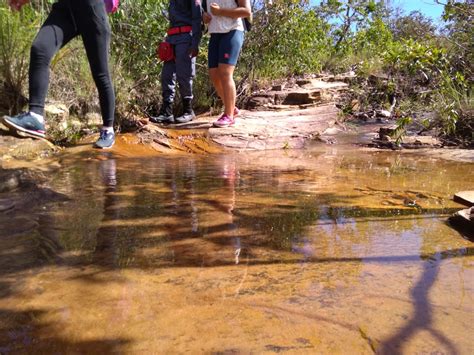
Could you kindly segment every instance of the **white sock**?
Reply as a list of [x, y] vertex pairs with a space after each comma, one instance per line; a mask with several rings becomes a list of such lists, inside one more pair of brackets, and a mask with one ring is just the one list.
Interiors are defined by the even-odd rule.
[[114, 128], [112, 127], [107, 127], [103, 126], [101, 129], [101, 130], [106, 131], [109, 133], [114, 133]]
[[38, 114], [34, 112], [31, 111], [28, 113], [42, 123], [44, 123], [44, 116]]

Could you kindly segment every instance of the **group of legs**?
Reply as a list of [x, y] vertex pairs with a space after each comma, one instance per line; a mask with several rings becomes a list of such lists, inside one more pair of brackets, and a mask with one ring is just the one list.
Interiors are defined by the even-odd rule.
[[[103, 122], [99, 139], [94, 145], [98, 148], [109, 148], [114, 144], [115, 138], [114, 129], [115, 95], [109, 68], [109, 54], [111, 31], [103, 0], [86, 0], [80, 1], [60, 0], [54, 4], [48, 17], [36, 36], [31, 48], [31, 57], [29, 73], [29, 111], [16, 116], [5, 116], [3, 120], [10, 127], [34, 137], [45, 138], [44, 107], [49, 84], [49, 67], [52, 59], [57, 52], [75, 37], [81, 36], [89, 62], [93, 78], [97, 87]], [[162, 75], [163, 104], [159, 116], [150, 120], [159, 123], [185, 123], [195, 118], [192, 106], [193, 95], [192, 84], [195, 73], [196, 58], [188, 53], [190, 34], [179, 35], [185, 40], [180, 42], [179, 37], [173, 38], [176, 54], [175, 59], [164, 64]], [[243, 41], [243, 31], [234, 30], [227, 33], [212, 33], [209, 48], [209, 75], [216, 91], [224, 105], [224, 113], [213, 125], [217, 127], [232, 126], [239, 111], [235, 106], [236, 92], [233, 74]], [[183, 114], [175, 119], [172, 108], [175, 95], [176, 80], [178, 82], [180, 93], [183, 100]]]
[[[196, 70], [196, 58], [188, 54], [191, 37], [184, 32], [174, 36], [169, 36], [167, 40], [174, 46], [175, 58], [164, 63], [161, 77], [162, 93], [162, 105], [158, 116], [149, 118], [151, 122], [165, 124], [190, 122], [195, 116], [192, 108], [193, 92], [192, 85]], [[211, 34], [208, 56], [209, 75], [216, 92], [224, 106], [224, 114], [212, 124], [216, 127], [224, 127], [233, 125], [235, 121], [234, 117], [240, 113], [236, 106], [236, 88], [233, 75], [243, 42], [243, 32], [235, 30], [227, 33]], [[176, 87], [178, 85], [182, 99], [183, 114], [174, 118], [173, 108]]]

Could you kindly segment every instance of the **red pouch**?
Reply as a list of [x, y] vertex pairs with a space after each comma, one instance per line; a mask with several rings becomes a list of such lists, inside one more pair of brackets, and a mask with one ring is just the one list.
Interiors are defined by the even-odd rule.
[[165, 41], [160, 43], [158, 47], [157, 52], [159, 59], [165, 62], [172, 61], [175, 59], [174, 49], [173, 45]]

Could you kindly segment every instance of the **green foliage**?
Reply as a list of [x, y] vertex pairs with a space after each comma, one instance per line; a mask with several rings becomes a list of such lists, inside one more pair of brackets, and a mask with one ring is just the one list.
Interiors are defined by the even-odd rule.
[[350, 52], [352, 48], [352, 42], [354, 33], [366, 27], [367, 23], [376, 18], [385, 18], [387, 15], [387, 9], [386, 5], [383, 1], [363, 0], [342, 1], [330, 0], [320, 2], [322, 3], [314, 9], [320, 14], [320, 16], [329, 23], [333, 23], [332, 28], [332, 37], [334, 42], [333, 51], [338, 54]]
[[409, 75], [416, 75], [421, 73], [427, 80], [429, 79], [428, 74], [439, 72], [441, 68], [446, 68], [448, 65], [448, 61], [445, 50], [434, 45], [417, 42], [411, 39], [393, 43], [386, 53], [384, 59], [388, 68], [393, 72], [402, 72]]
[[418, 11], [412, 11], [409, 15], [405, 16], [401, 16], [394, 19], [390, 26], [393, 35], [396, 40], [403, 40], [410, 39], [424, 41], [429, 40], [434, 38], [436, 33], [436, 27], [431, 19], [425, 16]]
[[467, 81], [461, 73], [457, 72], [451, 76], [444, 72], [442, 78], [439, 90], [434, 95], [433, 107], [437, 113], [437, 126], [441, 127], [445, 136], [457, 137], [468, 142], [473, 142], [474, 122], [474, 98], [473, 87], [469, 85]]
[[130, 74], [138, 79], [156, 75], [160, 72], [161, 66], [158, 61], [155, 53], [157, 45], [164, 38], [168, 25], [168, 21], [165, 15], [168, 1], [164, 0], [158, 1], [136, 0], [122, 0], [121, 5], [118, 12], [110, 16], [110, 20], [113, 34], [112, 47], [112, 53], [117, 63], [120, 63], [122, 70], [126, 70]]
[[0, 107], [11, 112], [17, 112], [25, 102], [22, 91], [28, 76], [28, 64], [29, 50], [39, 22], [35, 13], [30, 7], [26, 7], [21, 13], [12, 13], [6, 3], [6, 1], [0, 1], [0, 82], [1, 86], [0, 97]]
[[402, 141], [406, 131], [408, 125], [412, 122], [412, 118], [410, 117], [403, 117], [399, 119], [398, 119], [396, 123], [397, 125], [396, 129], [394, 130], [392, 134], [392, 138], [395, 138], [395, 144], [399, 145]]
[[319, 17], [317, 13], [310, 10], [306, 3], [298, 0], [275, 0], [263, 10], [256, 12], [252, 32], [248, 33], [245, 42], [239, 67], [239, 71], [248, 71], [253, 73], [253, 77], [264, 78], [278, 78], [290, 75], [321, 71], [322, 63], [328, 55], [330, 50], [329, 25]]

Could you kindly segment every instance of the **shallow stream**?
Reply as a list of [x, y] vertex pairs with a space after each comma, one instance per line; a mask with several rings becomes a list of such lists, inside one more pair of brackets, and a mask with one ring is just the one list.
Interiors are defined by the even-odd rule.
[[390, 152], [363, 152], [349, 146], [317, 146], [308, 150], [166, 157], [86, 151], [65, 153], [61, 159], [61, 168], [48, 180], [46, 188], [59, 198], [42, 201], [32, 212], [12, 211], [0, 215], [0, 349], [0, 353], [102, 353], [115, 352], [146, 353], [217, 353], [221, 354], [278, 352], [299, 353], [432, 353], [471, 354], [474, 348], [474, 244], [446, 225], [446, 217], [462, 207], [451, 201], [454, 192], [472, 189], [473, 164]]

